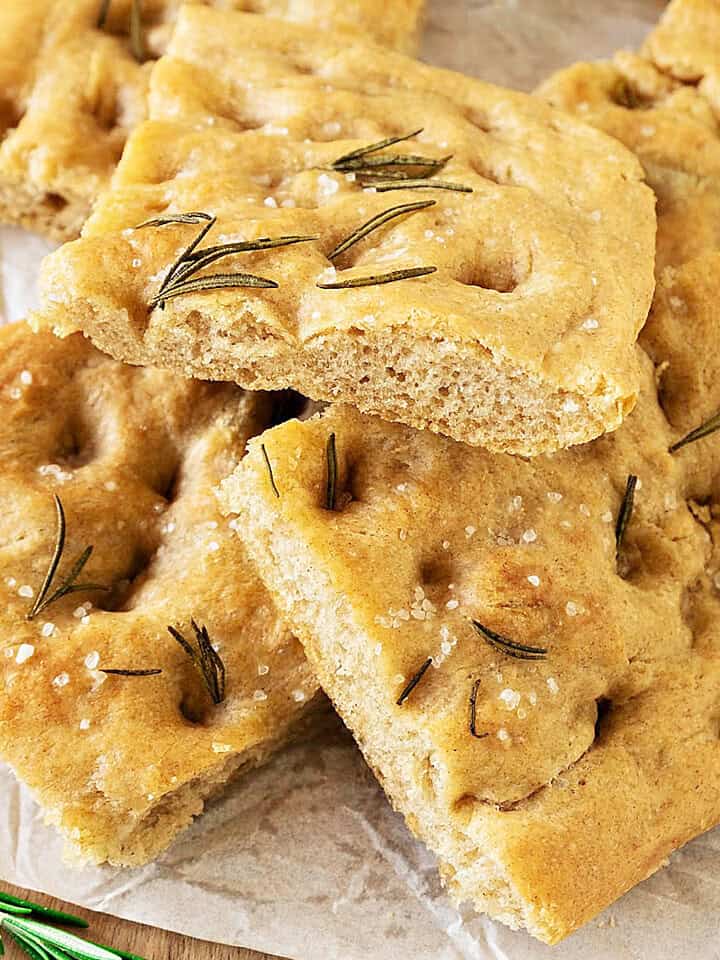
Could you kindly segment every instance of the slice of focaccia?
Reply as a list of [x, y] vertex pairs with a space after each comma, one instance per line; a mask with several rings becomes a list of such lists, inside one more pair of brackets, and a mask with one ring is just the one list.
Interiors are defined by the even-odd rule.
[[[450, 895], [550, 943], [560, 940], [658, 868], [674, 849], [720, 821], [720, 606], [717, 540], [720, 511], [720, 433], [681, 447], [656, 400], [652, 364], [645, 356], [642, 400], [618, 432], [583, 447], [530, 461], [490, 454], [337, 406], [307, 423], [289, 422], [252, 441], [250, 454], [222, 490], [227, 511], [235, 515], [260, 572], [304, 646], [319, 680], [352, 731], [394, 806], [404, 814], [411, 829], [436, 852]], [[689, 394], [685, 405], [698, 419], [706, 401]]]
[[251, 15], [185, 7], [168, 51], [152, 73], [149, 120], [133, 133], [110, 190], [99, 203], [81, 238], [46, 261], [42, 321], [63, 333], [82, 328], [103, 350], [132, 363], [153, 363], [195, 376], [235, 381], [251, 389], [291, 386], [316, 399], [347, 401], [366, 411], [498, 450], [531, 455], [575, 444], [617, 427], [636, 400], [638, 376], [633, 346], [651, 298], [655, 225], [651, 193], [639, 178], [639, 165], [619, 144], [530, 97], [421, 64], [382, 48], [279, 22], [274, 27]]
[[[241, 458], [246, 440], [270, 423], [270, 397], [186, 380], [165, 372], [127, 367], [100, 354], [79, 335], [63, 341], [32, 333], [24, 324], [4, 328], [0, 334], [0, 466], [4, 503], [0, 525], [0, 590], [3, 594], [0, 663], [0, 757], [32, 791], [46, 816], [66, 837], [71, 851], [86, 860], [141, 864], [161, 852], [230, 778], [267, 760], [279, 746], [304, 731], [312, 706], [323, 702], [299, 644], [283, 625], [274, 604], [251, 565], [242, 542], [221, 516], [211, 487]], [[58, 552], [60, 562], [49, 586], [44, 586]], [[64, 518], [64, 542], [60, 534], [57, 496]], [[74, 564], [92, 546], [92, 552], [78, 570]]]
[[[3, 3], [0, 15], [0, 220], [23, 225], [59, 240], [77, 236], [95, 198], [106, 187], [130, 130], [145, 116], [147, 80], [152, 63], [164, 49], [181, 0], [24, 0]], [[314, 25], [315, 29], [335, 28], [341, 31], [354, 31], [404, 49], [412, 44], [421, 12], [422, 0], [398, 0], [389, 5], [370, 0], [348, 4], [333, 0], [259, 0], [190, 0], [213, 5], [244, 9]]]

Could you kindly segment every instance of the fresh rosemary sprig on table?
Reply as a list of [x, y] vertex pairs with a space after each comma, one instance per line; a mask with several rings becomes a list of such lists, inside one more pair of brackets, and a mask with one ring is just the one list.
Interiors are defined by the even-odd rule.
[[333, 431], [328, 438], [326, 446], [326, 456], [327, 472], [326, 487], [325, 508], [333, 512], [336, 508], [337, 494], [336, 490], [337, 486], [337, 468], [336, 437]]
[[342, 281], [336, 281], [328, 283], [317, 283], [318, 288], [326, 290], [334, 290], [356, 288], [368, 286], [386, 284], [406, 279], [426, 276], [437, 271], [437, 267], [432, 266], [394, 270], [385, 274], [372, 275], [365, 277], [357, 277]]
[[[23, 900], [0, 891], [0, 934], [5, 934], [12, 939], [23, 952], [33, 960], [119, 960], [143, 960], [133, 954], [86, 940], [52, 925], [57, 924], [87, 929], [88, 923], [79, 917], [43, 907], [31, 901]], [[4, 952], [2, 939], [0, 935], [0, 955]]]
[[422, 679], [432, 663], [432, 658], [428, 658], [410, 680], [405, 687], [395, 703], [400, 707], [405, 702]]
[[626, 487], [617, 520], [615, 533], [616, 539], [616, 561], [619, 560], [626, 529], [631, 519], [634, 505], [634, 497], [638, 478], [636, 475], [630, 474], [627, 479]]
[[385, 224], [401, 216], [422, 210], [435, 205], [436, 200], [429, 200], [403, 204], [392, 207], [376, 215], [354, 231], [337, 245], [328, 255], [328, 260], [334, 260], [348, 249], [371, 233]]
[[200, 627], [193, 618], [191, 624], [195, 637], [197, 649], [188, 641], [180, 631], [171, 626], [167, 628], [172, 637], [178, 642], [190, 659], [200, 675], [209, 694], [214, 704], [218, 705], [224, 701], [225, 697], [226, 673], [223, 661], [211, 643], [206, 626]]
[[261, 448], [269, 476], [270, 481], [273, 492], [276, 498], [280, 499], [280, 492], [275, 481], [273, 470], [265, 444], [261, 444]]
[[25, 618], [30, 621], [51, 604], [72, 593], [83, 591], [106, 591], [107, 587], [92, 583], [78, 583], [77, 579], [87, 563], [93, 551], [93, 545], [87, 546], [76, 559], [69, 573], [56, 589], [52, 590], [53, 582], [64, 553], [66, 534], [66, 519], [64, 509], [60, 499], [57, 495], [53, 495], [57, 514], [57, 525], [55, 546], [49, 566], [43, 582], [31, 608]]
[[517, 659], [528, 660], [543, 660], [547, 658], [548, 649], [519, 643], [509, 639], [485, 626], [476, 620], [471, 620], [472, 625], [476, 632], [491, 646], [506, 655]]
[[669, 447], [669, 452], [673, 453], [685, 446], [710, 435], [720, 429], [720, 410], [718, 412], [678, 441], [673, 444]]
[[254, 241], [235, 241], [198, 250], [199, 245], [217, 222], [216, 217], [202, 212], [192, 212], [184, 214], [172, 215], [149, 220], [139, 225], [136, 229], [163, 227], [169, 224], [200, 224], [200, 229], [195, 237], [169, 269], [156, 295], [150, 299], [149, 309], [159, 306], [162, 310], [167, 300], [184, 294], [213, 289], [224, 289], [236, 287], [277, 288], [278, 284], [272, 280], [241, 272], [236, 273], [212, 274], [200, 277], [194, 275], [219, 260], [239, 253], [254, 252], [316, 240], [316, 236], [286, 236], [275, 238], [260, 238]]
[[486, 732], [482, 733], [477, 733], [476, 722], [476, 706], [477, 696], [481, 683], [481, 679], [476, 679], [472, 688], [469, 700], [470, 711], [469, 730], [473, 738], [482, 739], [490, 735]]

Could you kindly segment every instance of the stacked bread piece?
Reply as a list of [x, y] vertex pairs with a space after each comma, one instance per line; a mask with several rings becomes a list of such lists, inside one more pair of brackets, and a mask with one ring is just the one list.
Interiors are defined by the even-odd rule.
[[[301, 731], [327, 692], [393, 803], [437, 856], [450, 894], [552, 944], [658, 868], [671, 851], [720, 820], [720, 560], [717, 522], [720, 404], [715, 315], [720, 103], [710, 0], [675, 0], [641, 55], [620, 54], [615, 64], [580, 65], [552, 79], [535, 98], [435, 69], [348, 32], [338, 34], [197, 3], [180, 8], [165, 54], [149, 72], [148, 118], [131, 132], [112, 180], [77, 239], [46, 260], [36, 339], [22, 327], [5, 335], [5, 472], [20, 507], [7, 514], [2, 580], [8, 592], [0, 750], [83, 856], [141, 863], [164, 847], [215, 789]], [[286, 388], [332, 404], [310, 420], [289, 419], [287, 404]], [[51, 759], [37, 763], [38, 737]]]

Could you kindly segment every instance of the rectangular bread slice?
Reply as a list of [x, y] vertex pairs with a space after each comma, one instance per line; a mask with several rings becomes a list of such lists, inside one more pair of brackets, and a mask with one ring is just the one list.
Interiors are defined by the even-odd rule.
[[[368, 412], [497, 450], [531, 455], [577, 444], [617, 427], [636, 401], [638, 380], [634, 343], [651, 301], [655, 227], [652, 196], [639, 177], [638, 163], [616, 142], [530, 97], [413, 61], [385, 48], [279, 22], [270, 30], [262, 18], [194, 6], [183, 9], [170, 48], [152, 74], [149, 120], [132, 135], [110, 190], [100, 201], [81, 238], [45, 261], [41, 322], [63, 333], [81, 329], [102, 349], [127, 362], [164, 366], [187, 375], [238, 382], [249, 389], [292, 387], [315, 399], [346, 401]], [[187, 251], [203, 232], [200, 248]]]
[[[645, 356], [642, 401], [618, 432], [579, 449], [528, 461], [484, 452], [337, 406], [305, 423], [290, 421], [251, 441], [249, 455], [223, 487], [223, 503], [236, 519], [259, 571], [305, 649], [323, 687], [345, 720], [391, 801], [436, 855], [450, 895], [552, 944], [561, 939], [661, 866], [673, 850], [720, 821], [720, 655], [719, 553], [718, 492], [720, 433], [671, 453], [672, 432], [657, 402], [652, 365]], [[633, 510], [628, 499], [629, 475], [637, 477]]]
[[[235, 531], [220, 514], [212, 488], [242, 456], [246, 440], [270, 423], [272, 398], [231, 387], [191, 382], [159, 370], [130, 368], [100, 354], [79, 335], [62, 341], [18, 324], [0, 330], [0, 471], [4, 506], [0, 523], [0, 592], [2, 596], [0, 655], [0, 757], [32, 791], [46, 819], [63, 832], [71, 857], [132, 866], [155, 858], [231, 778], [265, 761], [289, 739], [308, 734], [311, 715], [325, 702], [296, 638], [285, 627]], [[57, 495], [65, 515], [64, 549], [47, 600], [69, 579], [77, 588], [36, 609], [58, 540]], [[205, 679], [169, 628], [183, 636], [198, 655], [203, 628], [224, 667]], [[93, 552], [73, 579], [73, 562], [90, 546]], [[119, 675], [103, 671], [162, 671], [148, 675]], [[214, 659], [206, 646], [202, 659]]]
[[[1, 221], [21, 225], [60, 241], [77, 236], [98, 194], [107, 187], [129, 131], [146, 115], [146, 88], [151, 64], [163, 51], [181, 2], [177, 0], [72, 0], [8, 0], [0, 8], [0, 209]], [[356, 32], [405, 49], [412, 46], [419, 27], [423, 0], [397, 0], [388, 6], [377, 0], [359, 0], [351, 5], [335, 0], [217, 0], [189, 0], [196, 3], [243, 9], [312, 25], [316, 28]], [[131, 31], [133, 4], [138, 15], [139, 30]]]

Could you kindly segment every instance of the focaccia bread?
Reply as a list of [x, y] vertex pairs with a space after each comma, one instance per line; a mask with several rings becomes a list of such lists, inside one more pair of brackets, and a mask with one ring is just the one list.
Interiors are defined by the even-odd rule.
[[[580, 448], [529, 462], [487, 455], [338, 409], [307, 424], [289, 423], [262, 437], [279, 497], [268, 491], [267, 465], [256, 449], [224, 487], [226, 510], [237, 512], [262, 574], [304, 643], [318, 674], [394, 802], [414, 829], [438, 854], [450, 893], [549, 942], [559, 940], [657, 868], [675, 848], [720, 821], [720, 626], [720, 358], [716, 349], [720, 267], [718, 236], [718, 129], [710, 98], [629, 53], [605, 64], [579, 65], [552, 79], [544, 88], [555, 103], [572, 109], [635, 148], [659, 200], [659, 279], [650, 317], [641, 335], [644, 381], [640, 404], [616, 433]], [[328, 438], [334, 432], [337, 467], [334, 511], [328, 510]], [[627, 493], [632, 475], [638, 476], [632, 511]]]
[[[162, 851], [230, 778], [267, 760], [280, 745], [305, 731], [313, 707], [324, 702], [297, 640], [288, 632], [249, 561], [242, 542], [221, 515], [211, 488], [242, 457], [245, 442], [271, 422], [270, 397], [233, 388], [187, 381], [165, 372], [127, 367], [101, 355], [79, 335], [63, 341], [32, 333], [23, 323], [0, 331], [0, 468], [4, 507], [1, 521], [0, 756], [30, 788], [46, 816], [67, 838], [69, 852], [88, 860], [126, 865], [144, 863]], [[59, 568], [45, 596], [48, 600], [72, 573], [74, 561], [88, 545], [95, 549], [73, 583], [107, 587], [64, 594], [28, 619], [38, 602], [57, 540], [56, 495], [66, 516], [66, 537]], [[169, 628], [199, 648], [192, 621], [209, 636], [225, 667], [224, 685], [219, 665], [207, 684]], [[149, 676], [106, 675], [105, 670], [163, 671]]]
[[[152, 363], [195, 376], [235, 381], [250, 389], [292, 386], [314, 399], [349, 401], [366, 411], [496, 449], [531, 455], [578, 443], [617, 427], [636, 400], [638, 375], [633, 346], [651, 298], [655, 224], [652, 195], [640, 179], [638, 165], [618, 143], [528, 97], [421, 64], [382, 48], [280, 23], [272, 30], [252, 15], [185, 7], [167, 54], [154, 69], [150, 97], [152, 119], [133, 133], [110, 190], [99, 203], [81, 238], [46, 260], [41, 321], [64, 333], [81, 329], [104, 350], [131, 363]], [[264, 237], [303, 240], [204, 262], [199, 250]], [[203, 278], [240, 272], [252, 275], [229, 288], [197, 289]], [[433, 273], [349, 288], [334, 285], [384, 279], [407, 270]], [[338, 249], [371, 219], [388, 219], [343, 251]], [[185, 255], [182, 251], [208, 226], [201, 248]], [[194, 223], [164, 222], [192, 211]], [[363, 154], [387, 137], [401, 140]], [[169, 269], [182, 255], [183, 267], [176, 278]], [[253, 287], [253, 275], [278, 287]]]
[[[0, 81], [3, 92], [0, 105], [0, 221], [24, 225], [59, 241], [77, 236], [99, 191], [107, 187], [129, 131], [146, 115], [146, 85], [152, 62], [163, 51], [181, 1], [171, 0], [26, 0], [3, 3], [0, 12]], [[389, 5], [376, 0], [357, 0], [353, 3], [325, 0], [189, 0], [221, 7], [244, 9], [314, 25], [315, 29], [353, 31], [404, 49], [411, 45], [418, 28], [423, 0], [395, 0]], [[137, 14], [136, 29], [131, 29], [133, 3]]]
[[662, 70], [684, 82], [698, 85], [700, 90], [720, 104], [720, 27], [720, 3], [716, 0], [672, 0], [654, 31], [648, 37], [643, 47], [643, 53]]
[[[669, 426], [655, 398], [652, 364], [644, 358], [644, 395], [620, 430], [581, 448], [529, 461], [485, 452], [336, 406], [308, 423], [289, 422], [265, 434], [250, 444], [251, 452], [223, 489], [225, 507], [236, 516], [262, 576], [304, 646], [322, 686], [351, 730], [394, 805], [438, 857], [451, 896], [553, 944], [661, 866], [673, 850], [720, 820], [720, 638], [719, 559], [708, 532], [720, 514], [701, 478], [714, 437], [670, 454], [669, 447], [678, 436]], [[630, 474], [639, 477], [631, 512], [618, 550], [616, 530]], [[334, 485], [327, 452], [334, 434], [337, 470]], [[335, 509], [329, 509], [328, 485], [334, 486]], [[700, 501], [684, 501], [691, 487]]]

